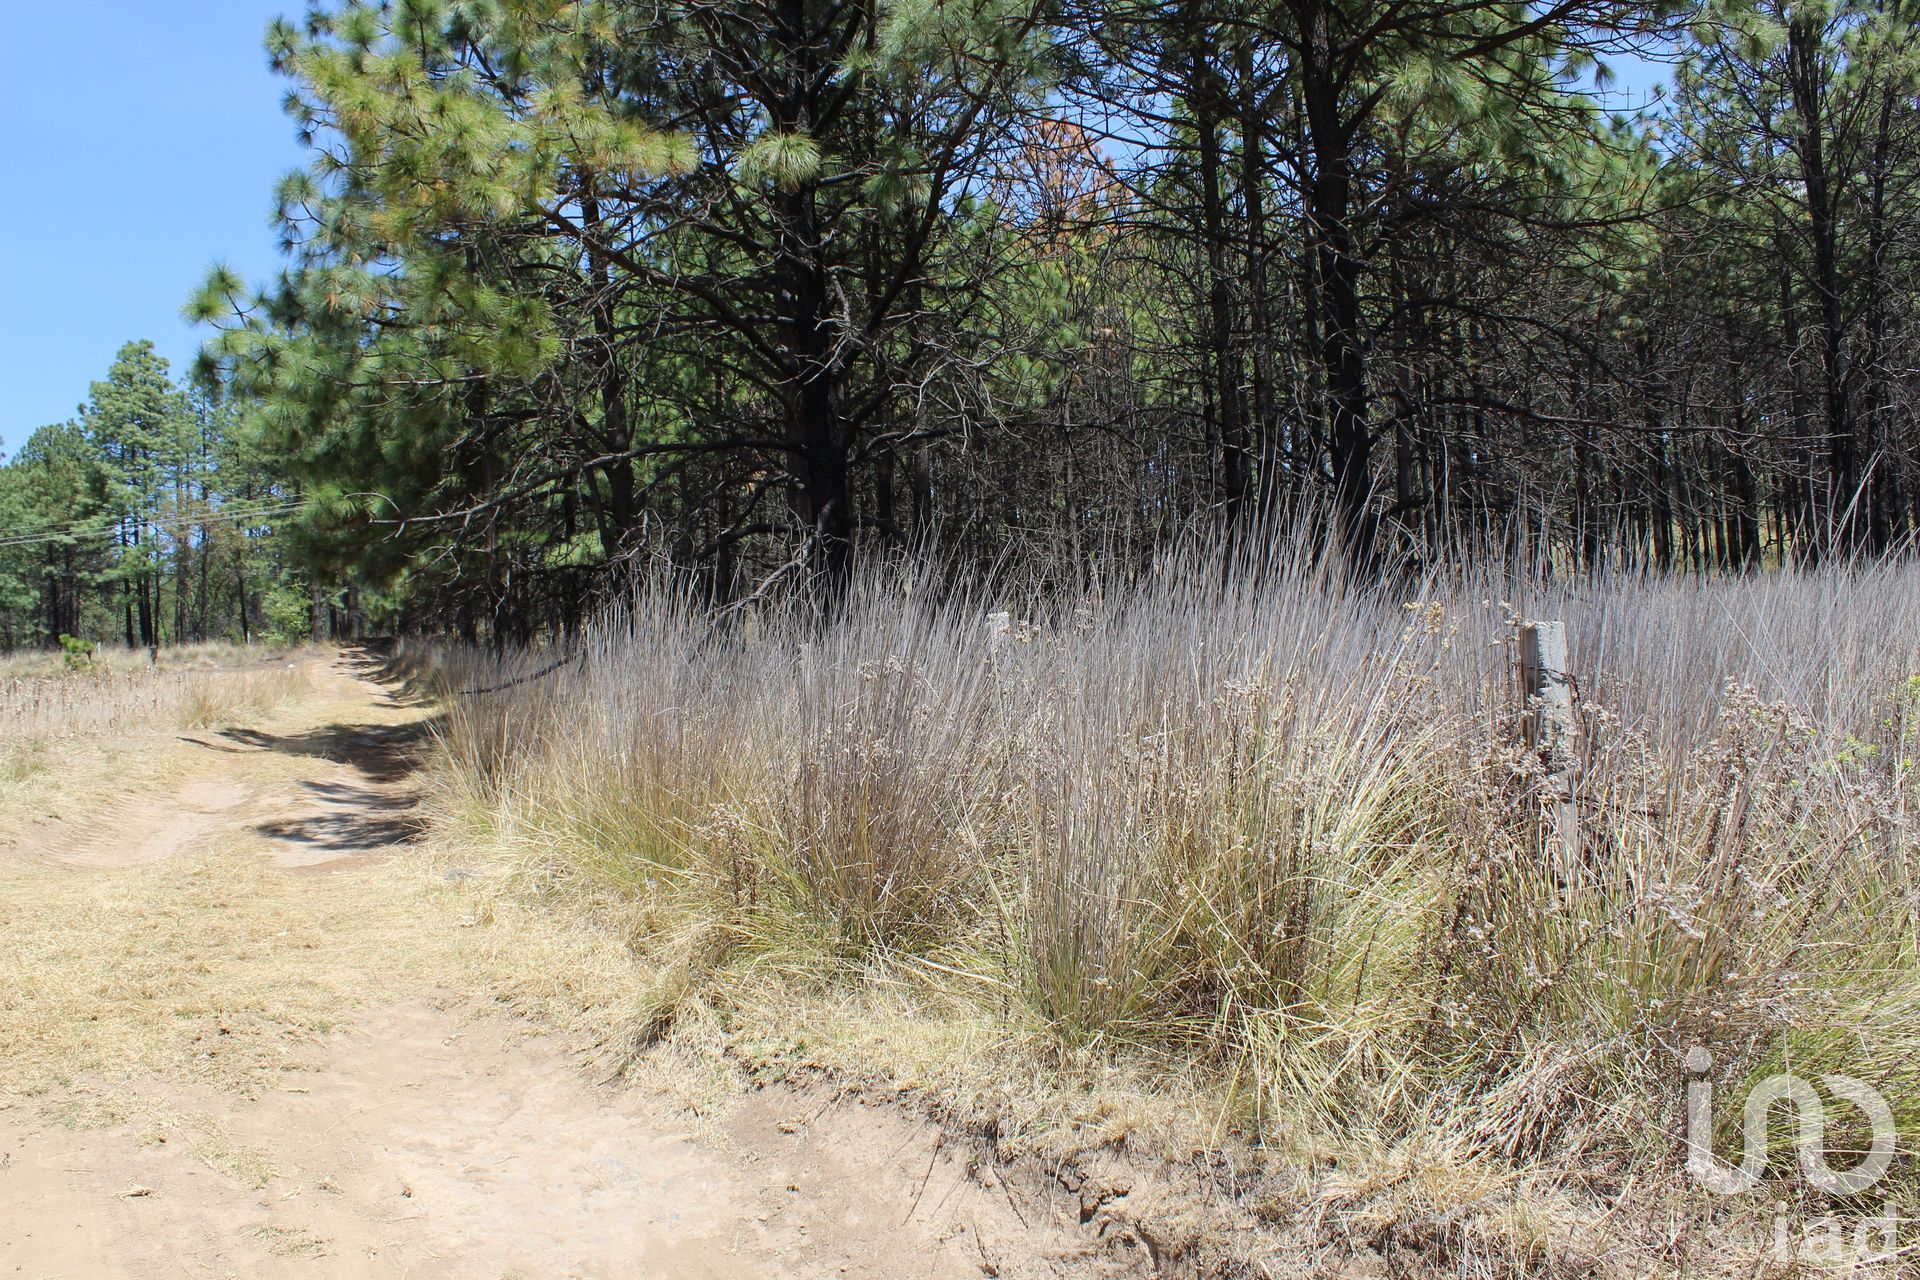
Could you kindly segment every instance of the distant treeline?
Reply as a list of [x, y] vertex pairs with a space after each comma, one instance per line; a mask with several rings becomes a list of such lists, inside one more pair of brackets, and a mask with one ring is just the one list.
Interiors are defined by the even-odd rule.
[[312, 590], [293, 573], [275, 529], [292, 520], [302, 504], [269, 466], [243, 417], [231, 404], [176, 388], [151, 342], [127, 343], [76, 419], [38, 429], [0, 469], [0, 650], [55, 644], [62, 637], [148, 646], [204, 640], [305, 637], [314, 623]]
[[[261, 292], [217, 270], [189, 310], [221, 328], [207, 363], [252, 410], [287, 483], [307, 494], [302, 541], [323, 578], [403, 589], [418, 619], [508, 638], [572, 622], [637, 560], [670, 563], [725, 600], [783, 578], [836, 587], [863, 546], [988, 566], [1017, 551], [1068, 576], [1101, 557], [1140, 561], [1196, 527], [1230, 540], [1315, 512], [1357, 569], [1511, 536], [1570, 571], [1610, 563], [1729, 569], [1900, 547], [1920, 521], [1915, 271], [1920, 262], [1920, 16], [1908, 2], [1506, 0], [715, 0], [700, 4], [401, 1], [323, 3], [268, 37], [315, 162], [278, 189], [290, 269]], [[1652, 111], [1620, 115], [1603, 63], [1659, 57], [1671, 91]], [[158, 618], [163, 571], [140, 567], [124, 589]]]

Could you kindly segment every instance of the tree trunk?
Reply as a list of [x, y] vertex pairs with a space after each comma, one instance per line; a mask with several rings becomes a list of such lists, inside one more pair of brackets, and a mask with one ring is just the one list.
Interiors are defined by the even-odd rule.
[[1788, 78], [1800, 131], [1796, 149], [1805, 190], [1812, 244], [1814, 285], [1819, 298], [1828, 498], [1822, 538], [1843, 555], [1858, 549], [1858, 462], [1848, 409], [1845, 329], [1837, 244], [1837, 200], [1826, 156], [1824, 109], [1824, 74], [1820, 57], [1820, 35], [1809, 18], [1797, 17], [1788, 25]]
[[1222, 153], [1219, 125], [1223, 97], [1208, 53], [1204, 50], [1194, 55], [1189, 66], [1189, 94], [1197, 135], [1204, 254], [1207, 265], [1207, 361], [1217, 432], [1219, 494], [1226, 529], [1237, 530], [1244, 521], [1248, 495], [1248, 462], [1235, 335], [1235, 323], [1223, 178]]
[[1251, 364], [1251, 411], [1248, 424], [1251, 453], [1259, 471], [1253, 482], [1255, 508], [1265, 517], [1274, 508], [1280, 477], [1276, 439], [1271, 322], [1267, 297], [1266, 256], [1265, 151], [1266, 122], [1255, 71], [1252, 39], [1242, 39], [1237, 46], [1238, 72], [1241, 82], [1240, 130], [1242, 139], [1240, 184], [1246, 222], [1245, 274], [1248, 347]]
[[[622, 455], [633, 447], [625, 372], [619, 360], [611, 265], [604, 247], [601, 209], [590, 173], [582, 176], [582, 225], [593, 291], [592, 318], [595, 333], [594, 356], [602, 415], [598, 441], [602, 455]], [[608, 481], [607, 515], [613, 537], [604, 550], [609, 556], [618, 555], [638, 521], [633, 459], [620, 456], [600, 466]]]
[[1344, 117], [1329, 25], [1330, 9], [1322, 0], [1311, 0], [1302, 6], [1304, 43], [1300, 72], [1313, 169], [1306, 191], [1307, 217], [1314, 240], [1320, 333], [1318, 360], [1325, 385], [1327, 442], [1333, 478], [1336, 524], [1351, 566], [1364, 573], [1372, 573], [1374, 565], [1375, 522], [1371, 510], [1372, 493], [1368, 385], [1359, 291], [1361, 265], [1350, 220], [1353, 182], [1353, 128]]

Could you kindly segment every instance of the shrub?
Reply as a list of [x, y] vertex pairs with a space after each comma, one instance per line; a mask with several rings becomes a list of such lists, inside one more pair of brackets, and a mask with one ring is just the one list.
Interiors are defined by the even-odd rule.
[[65, 667], [71, 671], [83, 670], [91, 667], [95, 652], [95, 646], [93, 642], [69, 635], [63, 634], [59, 638]]

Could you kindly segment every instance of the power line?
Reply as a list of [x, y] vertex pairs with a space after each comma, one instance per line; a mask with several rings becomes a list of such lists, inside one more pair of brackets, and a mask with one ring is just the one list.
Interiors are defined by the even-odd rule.
[[[23, 546], [69, 541], [84, 541], [111, 536], [119, 531], [121, 520], [117, 519], [92, 526], [75, 527], [0, 538], [0, 548]], [[203, 525], [219, 520], [230, 519], [240, 521], [257, 520], [297, 511], [302, 504], [287, 505], [228, 513], [224, 512], [189, 522]]]
[[[87, 530], [102, 530], [111, 531], [127, 519], [147, 518], [124, 514], [111, 516], [97, 516], [62, 522], [27, 533], [0, 535], [0, 542], [27, 540], [81, 533]], [[266, 513], [297, 508], [305, 504], [305, 499], [276, 499], [208, 508], [206, 516], [190, 523], [202, 523], [209, 519], [246, 518]]]
[[[208, 510], [222, 516], [229, 514], [246, 515], [253, 511], [301, 505], [310, 499], [302, 498], [272, 497], [239, 502], [228, 502], [216, 507], [209, 506]], [[82, 527], [109, 525], [131, 517], [127, 515], [107, 516], [98, 515], [55, 523], [36, 532], [55, 532]], [[0, 537], [31, 536], [35, 535], [14, 534]]]
[[[0, 537], [0, 549], [102, 537], [117, 533], [123, 521], [129, 517], [118, 516], [88, 521], [75, 521], [26, 534], [18, 534]], [[206, 524], [218, 520], [248, 521], [295, 512], [308, 504], [308, 499], [241, 506], [225, 506], [212, 510], [204, 517], [191, 520], [191, 524]]]

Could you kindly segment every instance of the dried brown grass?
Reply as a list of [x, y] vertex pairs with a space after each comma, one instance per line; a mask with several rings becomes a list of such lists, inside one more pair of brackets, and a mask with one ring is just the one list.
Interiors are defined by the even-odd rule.
[[0, 678], [0, 750], [63, 739], [98, 738], [164, 727], [209, 727], [243, 717], [268, 714], [300, 697], [307, 685], [303, 662], [288, 659], [231, 668], [192, 666], [123, 667], [103, 666]]
[[[1231, 586], [1212, 564], [1170, 563], [1148, 584], [1072, 599], [940, 598], [903, 575], [871, 577], [832, 626], [763, 614], [752, 642], [659, 588], [594, 627], [583, 662], [451, 704], [440, 789], [443, 828], [474, 856], [505, 860], [521, 893], [616, 940], [638, 959], [633, 994], [605, 1023], [630, 1046], [667, 1032], [684, 1009], [727, 1008], [794, 1058], [896, 1069], [1041, 1128], [1083, 1087], [1112, 1100], [1097, 1139], [1253, 1152], [1272, 1168], [1341, 1170], [1335, 1199], [1445, 1219], [1479, 1202], [1524, 1262], [1529, 1231], [1570, 1256], [1582, 1207], [1650, 1185], [1685, 1196], [1675, 1168], [1681, 1052], [1707, 1046], [1728, 1089], [1786, 1063], [1805, 1076], [1842, 1070], [1893, 1099], [1904, 1153], [1920, 1138], [1920, 897], [1910, 805], [1920, 677], [1920, 569], [1908, 564], [1712, 580], [1629, 578], [1565, 584], [1478, 572], [1365, 590], [1296, 551]], [[1564, 618], [1580, 683], [1577, 854], [1548, 835], [1541, 763], [1518, 745], [1512, 638], [1519, 617]], [[521, 680], [552, 660], [440, 654], [431, 661], [445, 689]], [[1786, 1152], [1772, 1186], [1797, 1188]], [[1888, 1190], [1913, 1195], [1909, 1162]]]

